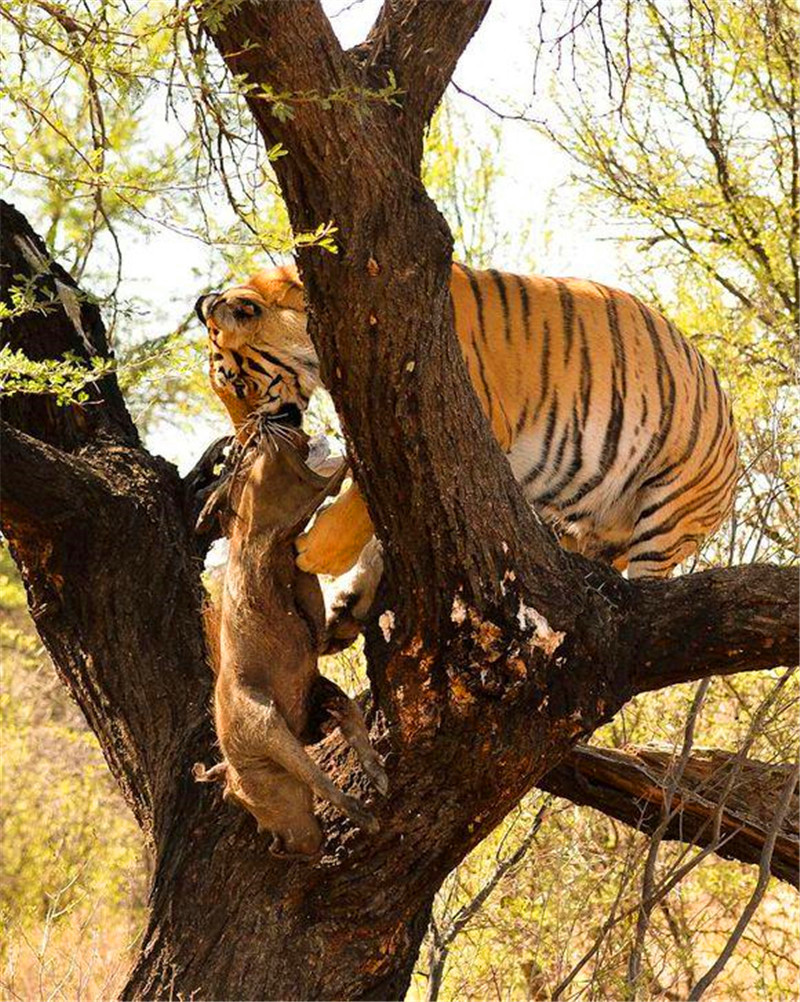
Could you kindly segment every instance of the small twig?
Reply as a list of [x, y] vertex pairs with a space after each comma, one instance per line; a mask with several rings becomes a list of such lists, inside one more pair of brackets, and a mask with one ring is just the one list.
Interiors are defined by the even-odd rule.
[[789, 808], [798, 780], [799, 761], [798, 766], [789, 776], [783, 788], [778, 806], [760, 857], [758, 878], [752, 894], [725, 946], [717, 959], [695, 985], [688, 997], [689, 1002], [697, 1002], [726, 965], [760, 903], [768, 885], [771, 874], [770, 865], [778, 835]]
[[489, 112], [497, 118], [506, 121], [519, 121], [541, 126], [545, 124], [543, 120], [534, 119], [528, 116], [523, 112], [513, 114], [499, 110], [480, 97], [462, 87], [453, 80], [451, 80], [451, 85], [457, 93], [471, 100]]
[[458, 910], [445, 929], [441, 930], [432, 917], [430, 928], [432, 939], [429, 955], [430, 964], [428, 989], [426, 995], [426, 1002], [436, 1002], [441, 984], [442, 976], [451, 944], [477, 913], [508, 872], [521, 862], [533, 843], [554, 797], [547, 796], [538, 811], [527, 833], [517, 848], [511, 855], [500, 861], [491, 875], [473, 898]]
[[696, 723], [712, 680], [708, 678], [699, 682], [684, 728], [684, 739], [680, 756], [665, 788], [661, 808], [661, 819], [651, 839], [645, 864], [642, 882], [642, 898], [637, 919], [634, 943], [628, 961], [627, 978], [631, 999], [636, 1000], [641, 974], [641, 964], [645, 941], [652, 911], [657, 899], [653, 895], [655, 883], [655, 872], [661, 843], [674, 814], [673, 803], [677, 789], [683, 777], [693, 746]]

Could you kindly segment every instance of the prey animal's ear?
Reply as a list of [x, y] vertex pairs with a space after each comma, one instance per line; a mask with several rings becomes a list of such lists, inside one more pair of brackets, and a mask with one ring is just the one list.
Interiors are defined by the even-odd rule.
[[226, 453], [232, 442], [232, 436], [224, 436], [211, 444], [204, 452], [196, 464], [183, 480], [186, 494], [186, 503], [187, 515], [197, 524], [199, 515], [208, 499], [217, 487], [219, 482], [220, 472]]
[[196, 534], [203, 535], [210, 530], [216, 517], [221, 513], [228, 510], [232, 475], [228, 473], [213, 490], [205, 502], [197, 518], [195, 529]]

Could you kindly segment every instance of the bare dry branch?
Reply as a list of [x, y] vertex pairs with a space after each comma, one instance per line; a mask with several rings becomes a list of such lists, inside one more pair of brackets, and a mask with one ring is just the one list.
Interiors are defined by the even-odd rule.
[[[714, 749], [695, 749], [684, 767], [682, 778], [668, 800], [672, 759], [670, 750], [648, 746], [621, 750], [577, 746], [568, 757], [537, 784], [541, 789], [596, 809], [646, 833], [658, 832], [666, 809], [669, 819], [661, 837], [702, 846], [713, 842], [713, 822], [727, 778], [734, 767], [736, 754]], [[722, 807], [719, 845], [714, 851], [721, 857], [751, 863], [759, 861], [785, 780], [794, 767], [746, 760]], [[800, 840], [795, 813], [781, 821], [770, 866], [773, 875], [798, 887]]]

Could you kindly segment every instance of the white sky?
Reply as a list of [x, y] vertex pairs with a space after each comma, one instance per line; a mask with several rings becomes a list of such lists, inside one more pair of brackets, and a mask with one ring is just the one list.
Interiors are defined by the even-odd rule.
[[[470, 138], [478, 146], [497, 143], [490, 130], [499, 124], [502, 132], [500, 155], [504, 174], [496, 184], [495, 206], [501, 231], [514, 231], [520, 223], [531, 224], [533, 267], [543, 273], [555, 275], [580, 275], [619, 285], [619, 263], [609, 227], [599, 227], [578, 203], [578, 189], [568, 183], [571, 165], [567, 156], [527, 122], [500, 121], [473, 101], [459, 95], [451, 88], [448, 95], [469, 124]], [[541, 63], [535, 95], [533, 91], [533, 66], [539, 9], [539, 0], [494, 0], [485, 21], [467, 48], [454, 74], [454, 82], [493, 106], [511, 113], [524, 111], [532, 118], [543, 117], [554, 69], [552, 58]], [[209, 270], [209, 249], [201, 242], [158, 226], [148, 238], [125, 236], [123, 299], [136, 296], [149, 306], [138, 324], [144, 337], [155, 337], [176, 329], [202, 290]], [[188, 436], [185, 428], [160, 427], [148, 442], [149, 447], [174, 462], [185, 472], [211, 437], [227, 432], [224, 420], [213, 414], [208, 422], [200, 420]], [[380, 0], [322, 0], [343, 45], [350, 46], [364, 39], [380, 7]], [[531, 254], [524, 260], [514, 259], [519, 250], [512, 246], [499, 250], [493, 265], [508, 271], [531, 271]], [[551, 0], [550, 9], [556, 9], [567, 0]], [[17, 199], [22, 209], [31, 211], [24, 198]]]

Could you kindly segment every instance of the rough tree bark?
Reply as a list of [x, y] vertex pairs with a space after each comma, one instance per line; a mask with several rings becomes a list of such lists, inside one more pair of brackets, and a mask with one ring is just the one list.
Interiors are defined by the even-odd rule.
[[[327, 856], [315, 867], [273, 860], [247, 814], [221, 804], [217, 791], [192, 784], [191, 764], [214, 759], [200, 621], [200, 560], [186, 514], [186, 490], [173, 467], [142, 449], [112, 376], [99, 383], [89, 406], [58, 409], [45, 399], [13, 398], [7, 406], [3, 464], [3, 529], [23, 573], [35, 622], [60, 672], [87, 716], [155, 854], [150, 921], [123, 997], [234, 999], [402, 998], [437, 890], [446, 875], [550, 769], [636, 693], [695, 678], [790, 663], [795, 656], [797, 584], [792, 571], [762, 566], [716, 571], [672, 582], [628, 583], [612, 571], [561, 551], [526, 503], [479, 410], [454, 335], [447, 291], [451, 236], [418, 179], [423, 129], [488, 3], [478, 0], [434, 4], [387, 0], [366, 43], [344, 53], [316, 0], [280, 4], [245, 1], [207, 27], [232, 70], [281, 93], [351, 91], [354, 99], [328, 108], [310, 99], [297, 104], [290, 120], [280, 122], [255, 90], [248, 100], [266, 140], [285, 143], [289, 155], [277, 161], [280, 182], [296, 230], [335, 220], [340, 254], [303, 253], [301, 261], [311, 314], [311, 329], [386, 556], [386, 581], [366, 636], [369, 673], [377, 714], [373, 732], [387, 755], [391, 794], [373, 807], [383, 828], [369, 837], [326, 810]], [[8, 323], [7, 340], [36, 358], [107, 352], [99, 313], [57, 266], [44, 264], [44, 249], [18, 212], [2, 206], [2, 296], [18, 275], [33, 276], [48, 313], [23, 315]], [[340, 784], [368, 796], [361, 775], [339, 740], [331, 737], [318, 750], [321, 762]], [[403, 91], [399, 107], [359, 103], [359, 88], [385, 84], [390, 68]], [[393, 627], [385, 637], [376, 617], [392, 611]]]

